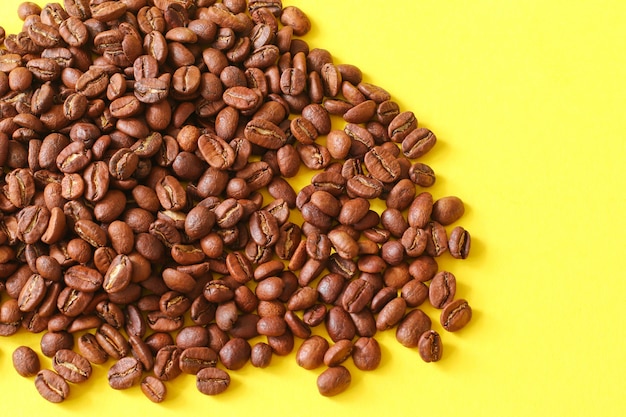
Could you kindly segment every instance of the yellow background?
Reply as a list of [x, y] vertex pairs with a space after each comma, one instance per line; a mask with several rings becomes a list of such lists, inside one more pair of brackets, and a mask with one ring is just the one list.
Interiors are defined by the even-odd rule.
[[[440, 141], [424, 159], [438, 174], [436, 185], [430, 189], [434, 196], [457, 195], [466, 202], [467, 214], [458, 222], [473, 234], [471, 259], [459, 262], [445, 255], [439, 265], [453, 272], [459, 281], [458, 296], [469, 300], [474, 309], [474, 320], [456, 335], [443, 331], [444, 358], [436, 364], [423, 363], [416, 352], [396, 343], [393, 330], [378, 335], [384, 357], [380, 368], [369, 373], [354, 370], [351, 389], [336, 398], [324, 398], [317, 394], [315, 381], [319, 372], [300, 369], [293, 356], [274, 357], [271, 367], [259, 370], [249, 365], [232, 373], [231, 389], [216, 398], [197, 393], [193, 376], [182, 376], [167, 385], [169, 398], [161, 405], [150, 404], [137, 387], [119, 393], [107, 387], [105, 366], [96, 366], [91, 382], [71, 386], [71, 397], [62, 405], [47, 404], [35, 391], [32, 378], [20, 378], [11, 367], [10, 353], [21, 343], [37, 347], [41, 336], [24, 333], [0, 340], [0, 405], [3, 415], [128, 415], [130, 410], [141, 415], [255, 415], [292, 416], [324, 415], [515, 416], [622, 416], [626, 410], [625, 263], [626, 91], [626, 4], [622, 1], [399, 1], [314, 0], [282, 2], [299, 6], [309, 15], [315, 28], [305, 38], [311, 46], [329, 49], [337, 62], [359, 65], [368, 81], [385, 87], [404, 110], [414, 110], [420, 123], [434, 131]], [[18, 30], [17, 0], [3, 0], [2, 24], [10, 34]], [[440, 331], [435, 310], [425, 308]]]

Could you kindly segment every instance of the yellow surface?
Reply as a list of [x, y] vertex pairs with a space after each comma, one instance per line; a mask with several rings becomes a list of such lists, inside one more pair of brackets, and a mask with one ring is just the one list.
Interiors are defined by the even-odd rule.
[[[318, 0], [282, 2], [299, 5], [311, 18], [314, 28], [305, 38], [311, 46], [331, 50], [336, 63], [353, 63], [363, 69], [366, 80], [385, 87], [404, 110], [414, 110], [421, 124], [433, 130], [440, 139], [435, 149], [422, 159], [438, 172], [437, 184], [429, 190], [437, 197], [456, 194], [466, 202], [467, 213], [458, 223], [470, 230], [473, 238], [471, 258], [460, 262], [445, 255], [439, 265], [453, 272], [459, 281], [458, 296], [467, 298], [475, 310], [473, 322], [457, 334], [443, 332], [444, 358], [437, 364], [424, 364], [415, 352], [396, 343], [393, 331], [377, 335], [385, 357], [379, 369], [369, 373], [354, 370], [351, 389], [332, 399], [319, 397], [314, 381], [321, 370], [307, 371], [296, 366], [294, 356], [274, 357], [271, 367], [261, 370], [249, 366], [231, 373], [233, 384], [225, 394], [207, 398], [196, 391], [193, 376], [183, 376], [168, 384], [168, 401], [156, 406], [143, 397], [138, 387], [118, 393], [106, 384], [106, 367], [96, 366], [91, 382], [71, 386], [71, 397], [61, 405], [47, 404], [34, 390], [33, 379], [19, 377], [11, 367], [10, 352], [21, 343], [37, 347], [40, 336], [24, 333], [0, 340], [0, 403], [3, 415], [130, 415], [248, 415], [299, 416], [317, 415], [524, 416], [623, 416], [625, 411], [626, 339], [624, 305], [626, 290], [625, 233], [626, 89], [626, 3], [617, 0], [596, 2], [526, 1], [389, 1], [379, 2]], [[17, 0], [3, 1], [2, 25], [11, 33], [18, 29]], [[425, 308], [440, 331], [435, 310]]]

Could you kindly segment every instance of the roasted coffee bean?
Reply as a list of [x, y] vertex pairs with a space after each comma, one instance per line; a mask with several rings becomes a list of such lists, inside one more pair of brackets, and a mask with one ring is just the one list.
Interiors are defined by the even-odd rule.
[[168, 345], [159, 349], [155, 356], [154, 367], [153, 371], [157, 378], [163, 381], [168, 381], [174, 379], [181, 374], [180, 363], [179, 364], [180, 357], [183, 351], [182, 349], [175, 345]]
[[351, 352], [354, 363], [357, 368], [361, 370], [373, 370], [377, 368], [381, 361], [381, 349], [376, 339], [369, 337], [359, 337], [356, 341]]
[[248, 360], [250, 358], [251, 350], [250, 344], [244, 338], [231, 338], [219, 351], [219, 358], [221, 363], [229, 370], [236, 370], [242, 368]]
[[459, 219], [463, 214], [465, 210], [464, 205], [461, 199], [455, 196], [450, 196], [441, 198], [434, 202], [432, 209], [431, 218], [444, 226], [450, 225]]
[[461, 259], [466, 259], [469, 255], [471, 243], [471, 238], [469, 232], [462, 227], [457, 225], [451, 232], [449, 238], [448, 244], [448, 248], [450, 253], [454, 258]]
[[43, 369], [37, 373], [35, 380], [35, 385], [37, 390], [44, 399], [54, 403], [59, 403], [65, 400], [69, 394], [70, 387], [63, 377], [48, 369]]
[[265, 368], [269, 366], [272, 358], [272, 348], [268, 344], [263, 342], [259, 342], [252, 347], [250, 360], [252, 365], [258, 368]]
[[462, 299], [457, 299], [447, 304], [443, 309], [440, 316], [440, 323], [446, 330], [452, 332], [460, 330], [468, 324], [472, 317], [472, 309], [466, 300]]
[[440, 335], [436, 331], [432, 330], [423, 332], [419, 339], [418, 346], [418, 351], [422, 359], [426, 362], [435, 362], [440, 360], [442, 356], [443, 348]]
[[141, 382], [140, 386], [142, 391], [147, 398], [151, 401], [155, 403], [159, 403], [165, 400], [167, 391], [165, 384], [157, 378], [149, 375], [144, 378]]
[[35, 376], [40, 370], [40, 362], [39, 358], [34, 350], [27, 346], [20, 346], [13, 351], [12, 360], [13, 365], [18, 374], [25, 377]]
[[396, 329], [396, 339], [403, 345], [410, 348], [418, 346], [420, 336], [431, 328], [431, 320], [421, 309], [415, 309], [408, 312], [402, 320], [401, 320]]
[[379, 331], [386, 330], [393, 327], [401, 320], [404, 315], [406, 308], [406, 302], [403, 298], [397, 297], [388, 302], [382, 309], [378, 315], [376, 322], [376, 326]]
[[179, 358], [179, 366], [182, 372], [195, 375], [201, 370], [208, 367], [215, 367], [218, 360], [218, 355], [214, 350], [206, 346], [199, 346], [195, 347], [190, 347], [183, 350]]
[[431, 304], [436, 308], [443, 308], [447, 304], [453, 300], [456, 293], [456, 279], [454, 275], [447, 271], [439, 271], [433, 278], [429, 287], [429, 299]]
[[56, 372], [69, 382], [78, 383], [85, 381], [91, 376], [92, 368], [88, 360], [79, 354], [69, 349], [62, 349], [57, 351], [52, 360], [52, 366]]
[[347, 368], [340, 365], [338, 366], [328, 368], [317, 377], [317, 384], [318, 390], [321, 395], [328, 397], [337, 395], [346, 390], [349, 386], [351, 382], [351, 375]]
[[120, 359], [127, 355], [130, 350], [130, 347], [127, 341], [120, 332], [108, 323], [103, 323], [96, 332], [95, 335], [97, 342], [108, 355], [116, 359]]
[[141, 380], [142, 372], [142, 365], [136, 358], [130, 357], [123, 357], [110, 368], [107, 374], [109, 385], [114, 389], [118, 390], [127, 389], [136, 384]]
[[106, 362], [108, 358], [108, 354], [104, 351], [93, 334], [89, 333], [85, 333], [78, 338], [77, 344], [80, 354], [92, 363], [97, 364], [102, 364]]
[[200, 370], [196, 375], [196, 385], [198, 390], [205, 395], [216, 395], [225, 391], [230, 386], [230, 377], [228, 373], [222, 369], [211, 367]]

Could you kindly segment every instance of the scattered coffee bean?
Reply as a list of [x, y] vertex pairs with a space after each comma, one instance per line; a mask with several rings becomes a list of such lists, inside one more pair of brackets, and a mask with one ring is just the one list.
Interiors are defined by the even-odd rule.
[[[381, 363], [381, 349], [373, 335], [396, 326], [396, 339], [406, 347], [416, 347], [425, 362], [441, 358], [441, 342], [425, 313], [417, 309], [426, 299], [441, 311], [440, 323], [447, 331], [458, 331], [472, 319], [469, 303], [456, 297], [456, 277], [438, 269], [436, 258], [448, 251], [453, 258], [466, 259], [470, 250], [470, 233], [460, 226], [445, 230], [464, 215], [464, 203], [454, 195], [438, 198], [418, 188], [435, 184], [435, 170], [419, 160], [438, 142], [434, 133], [419, 125], [415, 113], [402, 110], [384, 88], [364, 81], [362, 71], [353, 65], [336, 63], [328, 50], [310, 47], [301, 37], [311, 30], [311, 20], [297, 6], [282, 7], [281, 1], [231, 0], [207, 3], [156, 1], [143, 8], [132, 2], [72, 0], [40, 7], [25, 1], [17, 11], [26, 24], [20, 35], [0, 35], [6, 50], [0, 57], [0, 163], [5, 169], [0, 206], [0, 336], [14, 335], [19, 329], [42, 334], [40, 346], [56, 371], [40, 370], [37, 354], [22, 345], [12, 356], [18, 374], [33, 377], [40, 395], [52, 402], [64, 401], [70, 391], [67, 382], [78, 383], [90, 377], [93, 364], [105, 364], [110, 356], [118, 360], [107, 373], [110, 386], [119, 390], [141, 383], [141, 390], [153, 403], [165, 400], [165, 384], [182, 373], [195, 374], [199, 392], [214, 396], [229, 387], [231, 377], [217, 365], [236, 371], [249, 361], [258, 368], [269, 366], [273, 355], [288, 355], [302, 338], [295, 362], [305, 369], [329, 366], [318, 378], [318, 391], [325, 396], [337, 395], [350, 385], [350, 372], [340, 365], [351, 356], [358, 370], [373, 370]], [[308, 185], [297, 191], [286, 179], [301, 174], [300, 165], [316, 171]], [[312, 332], [323, 323], [332, 343]], [[305, 222], [295, 224], [290, 212], [297, 209]], [[386, 209], [377, 213], [376, 199], [385, 201]], [[260, 335], [266, 339], [251, 346], [250, 340]], [[342, 117], [345, 128], [331, 128]], [[77, 351], [72, 351], [77, 331]]]

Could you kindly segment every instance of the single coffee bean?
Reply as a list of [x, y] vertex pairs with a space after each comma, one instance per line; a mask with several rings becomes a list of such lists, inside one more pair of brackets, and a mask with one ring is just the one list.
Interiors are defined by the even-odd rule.
[[452, 256], [457, 259], [466, 259], [469, 255], [471, 244], [471, 237], [468, 231], [461, 226], [457, 226], [451, 231], [448, 243], [448, 248], [451, 255]]
[[431, 320], [421, 309], [413, 309], [400, 321], [396, 330], [396, 338], [403, 346], [411, 348], [419, 346], [419, 339], [422, 334], [431, 329]]
[[216, 395], [225, 391], [230, 386], [230, 377], [227, 372], [219, 368], [209, 367], [210, 368], [205, 368], [199, 371], [196, 376], [196, 388], [202, 393], [206, 395]]
[[432, 219], [445, 226], [452, 224], [459, 219], [463, 215], [465, 210], [464, 205], [461, 199], [455, 196], [449, 196], [447, 197], [443, 197], [434, 202], [431, 215]]
[[165, 400], [166, 394], [167, 392], [165, 384], [157, 378], [149, 375], [144, 378], [141, 382], [140, 386], [142, 391], [147, 398], [151, 401], [155, 403], [159, 403]]
[[317, 335], [313, 335], [304, 341], [299, 348], [296, 354], [296, 361], [299, 366], [309, 370], [314, 369], [320, 366], [324, 363], [324, 357], [329, 348], [329, 344], [327, 340], [321, 336]]
[[179, 358], [179, 366], [182, 372], [195, 375], [202, 369], [209, 367], [215, 367], [218, 360], [218, 355], [214, 350], [206, 346], [198, 346], [194, 347], [190, 347], [183, 350]]
[[465, 327], [472, 317], [472, 309], [466, 300], [462, 299], [457, 299], [447, 304], [443, 309], [440, 316], [440, 323], [446, 330], [452, 332], [457, 331]]
[[436, 308], [443, 308], [447, 304], [453, 300], [456, 293], [456, 279], [454, 275], [447, 271], [439, 271], [433, 278], [429, 287], [429, 302]]
[[328, 397], [337, 395], [346, 390], [349, 386], [351, 382], [351, 375], [347, 368], [340, 365], [338, 366], [328, 368], [317, 377], [317, 384], [318, 390], [321, 395]]
[[393, 327], [401, 320], [404, 315], [406, 308], [406, 302], [403, 298], [397, 297], [392, 300], [385, 305], [380, 312], [377, 318], [376, 322], [376, 326], [379, 331], [387, 330]]
[[108, 354], [102, 348], [97, 341], [96, 337], [90, 333], [85, 333], [78, 338], [77, 344], [80, 354], [92, 363], [97, 364], [102, 364], [106, 362], [108, 358]]
[[251, 351], [251, 347], [247, 340], [240, 338], [233, 338], [226, 343], [219, 351], [219, 357], [222, 364], [229, 370], [235, 370], [243, 367], [250, 357]]
[[334, 345], [329, 348], [324, 355], [324, 364], [330, 367], [339, 365], [345, 361], [351, 355], [353, 348], [353, 344], [351, 340], [342, 339], [337, 341]]
[[57, 351], [52, 360], [52, 366], [56, 372], [69, 382], [78, 383], [85, 381], [91, 376], [92, 368], [88, 360], [79, 354], [69, 349], [62, 349]]
[[13, 365], [18, 374], [24, 377], [28, 377], [35, 376], [40, 370], [40, 362], [39, 358], [34, 350], [27, 346], [20, 346], [13, 351], [12, 358]]
[[59, 403], [63, 401], [68, 397], [70, 388], [68, 384], [63, 377], [48, 369], [43, 369], [37, 373], [35, 380], [35, 385], [37, 390], [44, 399], [53, 403]]
[[168, 345], [159, 349], [155, 356], [154, 367], [153, 371], [157, 378], [163, 381], [168, 381], [174, 379], [181, 374], [182, 370], [180, 368], [180, 357], [183, 351], [183, 350], [175, 345]]
[[259, 368], [267, 368], [270, 364], [273, 352], [271, 346], [263, 342], [259, 342], [252, 346], [250, 359], [253, 366]]
[[426, 362], [435, 362], [441, 359], [443, 350], [443, 346], [442, 344], [440, 335], [435, 331], [431, 330], [423, 332], [419, 339], [418, 346], [418, 351], [422, 359]]
[[114, 389], [118, 390], [127, 389], [137, 384], [141, 380], [142, 372], [142, 365], [136, 358], [130, 357], [123, 357], [110, 368], [107, 375], [109, 385]]
[[377, 368], [381, 361], [381, 350], [377, 340], [372, 337], [359, 337], [353, 345], [352, 354], [353, 361], [356, 367], [361, 370], [373, 370]]

